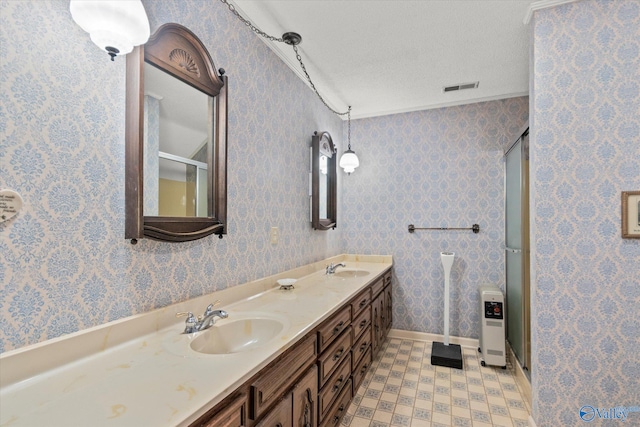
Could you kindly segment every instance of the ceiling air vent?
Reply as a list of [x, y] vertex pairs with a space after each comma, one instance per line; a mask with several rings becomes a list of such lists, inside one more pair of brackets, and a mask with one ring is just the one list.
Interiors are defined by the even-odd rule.
[[448, 86], [444, 87], [443, 90], [444, 93], [468, 89], [474, 89], [478, 87], [479, 85], [479, 81], [476, 81], [476, 82], [460, 84], [456, 85]]

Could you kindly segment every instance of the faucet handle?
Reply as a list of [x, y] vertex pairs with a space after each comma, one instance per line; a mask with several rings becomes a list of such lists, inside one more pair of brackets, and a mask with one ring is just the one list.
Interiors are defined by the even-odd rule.
[[185, 316], [187, 317], [186, 322], [189, 322], [191, 319], [195, 319], [195, 317], [193, 313], [191, 312], [179, 312], [174, 316], [179, 317]]
[[205, 317], [209, 315], [213, 312], [213, 308], [218, 305], [219, 305], [221, 301], [220, 300], [216, 300], [216, 301], [208, 305], [205, 311], [204, 316]]
[[180, 317], [185, 316], [187, 317], [185, 321], [185, 329], [184, 333], [191, 333], [196, 331], [196, 328], [198, 321], [192, 312], [178, 312], [180, 313], [176, 313], [176, 317]]

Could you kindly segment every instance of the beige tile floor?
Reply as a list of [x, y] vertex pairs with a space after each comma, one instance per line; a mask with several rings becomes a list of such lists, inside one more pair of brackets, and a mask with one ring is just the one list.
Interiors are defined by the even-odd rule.
[[473, 427], [499, 426], [510, 427], [526, 427], [529, 410], [511, 373], [498, 367], [482, 367], [477, 349], [463, 347], [464, 370], [430, 365], [431, 342], [392, 338], [387, 338], [373, 363], [341, 423], [345, 427], [427, 426], [432, 427], [450, 426]]

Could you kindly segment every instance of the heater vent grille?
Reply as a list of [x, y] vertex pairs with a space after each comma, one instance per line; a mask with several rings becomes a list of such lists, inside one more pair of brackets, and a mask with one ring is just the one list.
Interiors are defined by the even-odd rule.
[[479, 81], [475, 81], [477, 82], [459, 84], [455, 85], [447, 86], [443, 88], [443, 92], [445, 93], [455, 91], [470, 89], [474, 89], [478, 87], [479, 85]]

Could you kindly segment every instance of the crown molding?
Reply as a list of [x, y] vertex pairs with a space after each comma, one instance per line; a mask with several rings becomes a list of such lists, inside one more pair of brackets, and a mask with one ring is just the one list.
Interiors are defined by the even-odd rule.
[[523, 21], [524, 24], [527, 25], [530, 23], [532, 16], [533, 18], [533, 13], [539, 10], [553, 7], [577, 1], [579, 0], [542, 0], [531, 3], [527, 11], [527, 13]]

